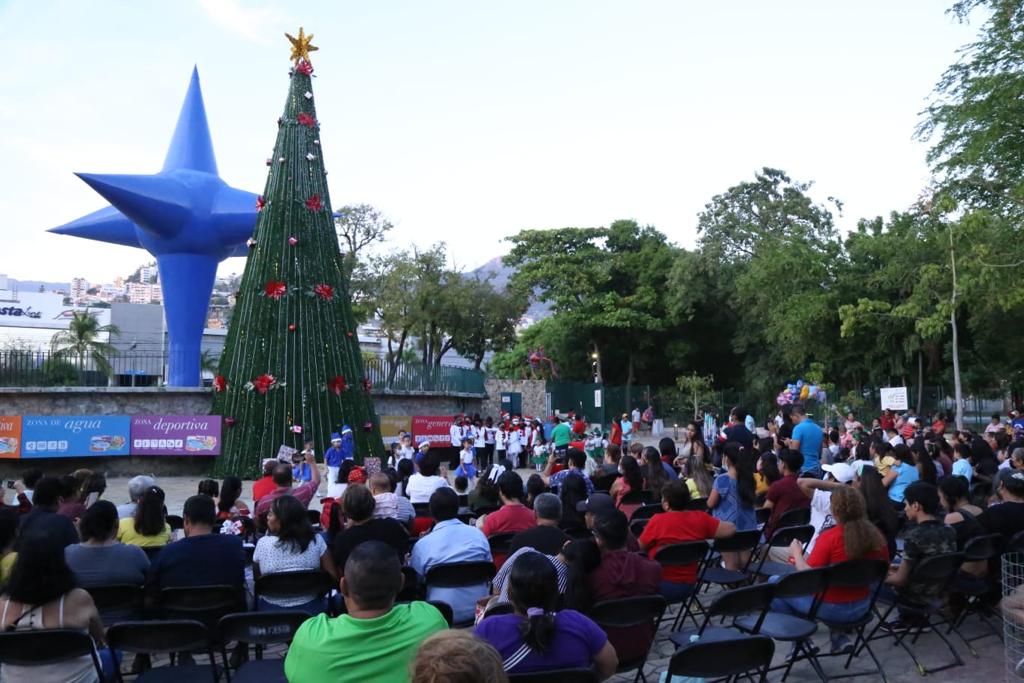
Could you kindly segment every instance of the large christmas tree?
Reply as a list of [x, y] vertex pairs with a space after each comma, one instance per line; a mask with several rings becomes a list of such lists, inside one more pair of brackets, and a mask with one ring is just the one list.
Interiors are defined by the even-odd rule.
[[353, 427], [357, 457], [383, 456], [383, 446], [370, 395], [371, 384], [364, 371], [354, 318], [342, 274], [342, 259], [334, 230], [312, 88], [309, 52], [316, 49], [301, 28], [297, 39], [289, 35], [294, 63], [284, 114], [278, 121], [278, 133], [264, 194], [256, 201], [259, 213], [215, 385], [214, 413], [224, 416], [223, 452], [215, 469], [222, 474], [258, 476], [261, 459], [275, 456], [283, 445], [301, 449], [303, 440], [313, 439], [320, 455], [343, 423]]

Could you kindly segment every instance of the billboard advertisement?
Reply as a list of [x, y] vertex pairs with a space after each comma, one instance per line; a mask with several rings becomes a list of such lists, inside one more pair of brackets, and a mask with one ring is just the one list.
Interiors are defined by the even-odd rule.
[[380, 418], [380, 428], [383, 441], [387, 445], [397, 440], [399, 431], [412, 432], [412, 417], [408, 416], [400, 416], [382, 415]]
[[417, 445], [424, 441], [429, 441], [432, 447], [451, 447], [450, 430], [453, 420], [451, 414], [442, 416], [413, 416], [412, 421], [412, 429], [414, 440]]
[[153, 456], [170, 455], [201, 456], [215, 456], [221, 453], [221, 432], [222, 420], [221, 416], [171, 415], [135, 415], [131, 418], [131, 455]]
[[88, 456], [129, 456], [129, 439], [132, 419], [128, 416], [23, 416], [21, 458], [73, 457]]
[[20, 457], [21, 447], [22, 419], [21, 416], [4, 416], [0, 415], [0, 458], [8, 459]]

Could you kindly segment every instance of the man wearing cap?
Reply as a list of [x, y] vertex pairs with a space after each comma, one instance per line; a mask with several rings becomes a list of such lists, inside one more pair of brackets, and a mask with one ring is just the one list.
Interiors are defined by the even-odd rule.
[[814, 535], [807, 547], [807, 553], [811, 552], [816, 541], [821, 532], [833, 527], [836, 523], [832, 515], [831, 506], [831, 490], [838, 485], [849, 485], [854, 479], [854, 469], [846, 463], [836, 463], [820, 465], [825, 474], [824, 480], [813, 478], [800, 478], [797, 482], [799, 487], [810, 500], [810, 523], [814, 528]]
[[344, 425], [340, 434], [336, 432], [332, 434], [331, 441], [331, 447], [328, 448], [324, 456], [328, 471], [327, 482], [334, 482], [337, 480], [338, 472], [343, 461], [354, 458], [354, 443], [351, 429], [348, 425]]

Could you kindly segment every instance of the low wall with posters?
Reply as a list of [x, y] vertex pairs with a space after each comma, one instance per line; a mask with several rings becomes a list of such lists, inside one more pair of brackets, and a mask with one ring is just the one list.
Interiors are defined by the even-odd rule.
[[[216, 453], [211, 451], [208, 431], [192, 429], [177, 435], [160, 433], [175, 427], [167, 417], [203, 418], [211, 410], [213, 391], [207, 388], [177, 388], [62, 387], [58, 388], [0, 388], [0, 479], [17, 479], [26, 468], [39, 467], [46, 473], [65, 474], [78, 468], [88, 468], [105, 472], [109, 478], [141, 474], [193, 476], [203, 473], [211, 464], [209, 456], [219, 454], [219, 433]], [[384, 423], [392, 416], [439, 415], [481, 412], [482, 399], [474, 397], [392, 393], [374, 391], [375, 408]], [[194, 438], [190, 444], [185, 443], [189, 436]]]

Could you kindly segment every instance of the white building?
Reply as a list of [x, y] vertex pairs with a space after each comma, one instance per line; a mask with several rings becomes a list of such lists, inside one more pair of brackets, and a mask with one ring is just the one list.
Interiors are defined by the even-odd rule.
[[0, 275], [0, 347], [19, 346], [42, 350], [48, 349], [54, 333], [68, 328], [68, 323], [74, 312], [88, 310], [93, 313], [101, 325], [110, 324], [110, 309], [92, 308], [64, 303], [65, 298], [62, 294], [50, 292], [26, 292], [12, 289], [6, 275]]
[[70, 285], [70, 295], [75, 302], [81, 302], [85, 297], [90, 286], [88, 281], [84, 278], [72, 278]]

